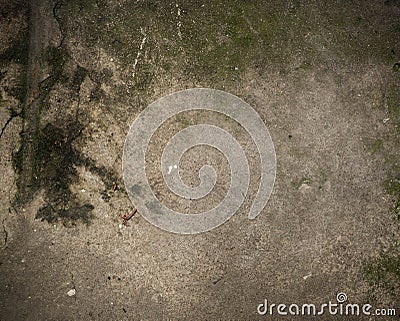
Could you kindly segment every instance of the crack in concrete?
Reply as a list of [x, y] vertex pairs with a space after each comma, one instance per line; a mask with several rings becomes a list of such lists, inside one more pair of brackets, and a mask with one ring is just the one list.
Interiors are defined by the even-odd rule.
[[60, 10], [60, 8], [62, 5], [61, 1], [57, 0], [54, 5], [52, 10], [53, 14], [53, 16], [56, 20], [58, 23], [58, 18], [57, 13], [56, 13], [59, 8]]
[[56, 21], [58, 26], [58, 30], [60, 33], [61, 34], [61, 38], [59, 46], [57, 47], [58, 49], [62, 47], [63, 44], [66, 37], [66, 36], [62, 31], [60, 24], [60, 19], [58, 15], [57, 14], [57, 10], [59, 10], [60, 9], [62, 5], [62, 1], [58, 0], [57, 0], [54, 5], [52, 9], [53, 17], [55, 21]]
[[18, 115], [11, 115], [2, 128], [0, 134], [0, 138], [1, 138], [7, 127], [11, 122], [13, 119], [21, 115], [21, 113], [16, 114]]
[[7, 248], [8, 242], [8, 232], [5, 226], [5, 223], [6, 219], [5, 217], [2, 221], [3, 235], [3, 240], [4, 242], [3, 249]]

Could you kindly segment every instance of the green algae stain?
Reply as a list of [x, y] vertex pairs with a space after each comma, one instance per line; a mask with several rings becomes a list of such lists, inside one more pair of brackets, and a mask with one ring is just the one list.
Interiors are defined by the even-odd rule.
[[364, 267], [363, 272], [365, 278], [373, 289], [381, 289], [386, 292], [394, 296], [400, 293], [400, 257], [392, 255], [386, 254], [382, 254], [381, 256], [375, 259], [370, 262]]

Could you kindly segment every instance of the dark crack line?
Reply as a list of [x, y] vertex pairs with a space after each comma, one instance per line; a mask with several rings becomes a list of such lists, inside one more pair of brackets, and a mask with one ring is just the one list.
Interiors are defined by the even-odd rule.
[[4, 249], [7, 248], [8, 240], [8, 233], [5, 226], [5, 219], [6, 221], [5, 217], [2, 222], [3, 231], [4, 237], [4, 245], [3, 247]]
[[3, 134], [6, 129], [6, 128], [12, 120], [14, 117], [10, 117], [6, 122], [4, 126], [2, 128], [0, 134], [0, 138], [1, 138]]
[[2, 128], [0, 134], [0, 138], [1, 138], [7, 127], [14, 118], [21, 116], [21, 112], [13, 115], [11, 115]]
[[57, 10], [61, 8], [62, 4], [62, 1], [58, 0], [57, 0], [54, 5], [52, 10], [53, 14], [53, 16], [58, 22], [59, 17], [57, 15]]
[[77, 139], [82, 135], [83, 129], [79, 129], [78, 133], [67, 140], [67, 143], [71, 143]]
[[59, 10], [63, 4], [62, 5], [62, 1], [58, 0], [57, 0], [54, 5], [52, 11], [54, 20], [56, 21], [58, 25], [58, 29], [62, 37], [62, 38], [58, 47], [56, 48], [59, 49], [63, 46], [64, 41], [66, 38], [66, 36], [62, 31], [60, 23], [60, 19], [58, 15], [57, 14], [57, 10]]

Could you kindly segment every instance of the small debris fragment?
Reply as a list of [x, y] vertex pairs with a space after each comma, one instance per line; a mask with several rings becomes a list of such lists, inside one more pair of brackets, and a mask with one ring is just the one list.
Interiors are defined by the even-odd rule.
[[383, 123], [387, 123], [390, 119], [391, 118], [385, 118], [384, 120], [383, 118]]
[[218, 277], [212, 280], [212, 282], [215, 286], [219, 281], [221, 281], [223, 277], [221, 276]]
[[136, 207], [135, 209], [133, 209], [130, 213], [122, 215], [121, 217], [123, 221], [122, 223], [124, 226], [128, 226], [127, 223], [134, 215], [137, 211]]
[[115, 181], [113, 182], [112, 191], [116, 191], [118, 189], [118, 185], [117, 181]]
[[76, 294], [76, 290], [74, 289], [72, 289], [68, 291], [67, 294], [67, 295], [71, 297], [75, 295]]
[[304, 182], [303, 182], [298, 189], [299, 191], [303, 193], [310, 189], [311, 189], [311, 187], [308, 183]]

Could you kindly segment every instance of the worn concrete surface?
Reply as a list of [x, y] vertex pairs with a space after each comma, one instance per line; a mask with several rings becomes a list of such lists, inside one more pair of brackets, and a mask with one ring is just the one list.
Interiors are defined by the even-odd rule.
[[[399, 220], [400, 216], [400, 71], [400, 9], [398, 0], [376, 1], [152, 1], [0, 0], [0, 101], [1, 140], [0, 265], [0, 320], [269, 320], [272, 316], [258, 316], [256, 308], [266, 298], [273, 303], [324, 303], [335, 300], [337, 292], [345, 292], [351, 303], [369, 303], [376, 308], [400, 308]], [[145, 221], [138, 213], [124, 226], [120, 217], [133, 209], [124, 189], [121, 165], [124, 140], [132, 122], [149, 103], [172, 92], [191, 87], [206, 87], [224, 90], [240, 97], [255, 109], [266, 123], [275, 145], [278, 170], [274, 191], [265, 209], [255, 221], [248, 221], [247, 216], [259, 170], [256, 162], [250, 162], [252, 181], [249, 194], [240, 211], [224, 225], [209, 232], [196, 235], [177, 235], [162, 231]], [[199, 211], [219, 200], [226, 189], [226, 162], [215, 151], [193, 150], [182, 161], [183, 177], [188, 183], [197, 184], [194, 172], [206, 159], [213, 157], [221, 175], [218, 188], [207, 201], [176, 203], [166, 190], [156, 161], [160, 158], [163, 142], [177, 130], [202, 121], [220, 124], [232, 130], [245, 145], [248, 138], [238, 125], [205, 113], [193, 113], [172, 120], [157, 133], [150, 148], [148, 176], [158, 196], [170, 205], [190, 213]], [[320, 320], [356, 320], [352, 316], [324, 316]], [[298, 316], [284, 319], [305, 320], [309, 317]], [[369, 320], [386, 320], [390, 318], [373, 316]]]

